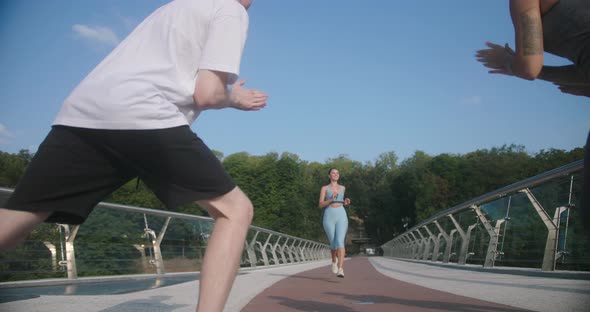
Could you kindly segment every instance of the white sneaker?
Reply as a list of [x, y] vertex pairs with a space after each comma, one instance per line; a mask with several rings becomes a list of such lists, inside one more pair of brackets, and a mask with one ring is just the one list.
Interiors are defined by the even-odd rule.
[[342, 268], [341, 268], [339, 269], [338, 269], [337, 273], [337, 277], [344, 278], [344, 273]]
[[337, 262], [333, 262], [331, 268], [332, 272], [335, 274], [337, 274], [338, 273], [338, 269]]

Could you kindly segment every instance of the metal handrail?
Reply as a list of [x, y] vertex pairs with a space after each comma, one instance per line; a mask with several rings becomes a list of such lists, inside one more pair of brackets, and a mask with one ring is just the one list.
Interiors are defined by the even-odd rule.
[[[196, 220], [214, 222], [213, 218], [182, 213], [153, 209], [106, 202], [101, 202], [95, 207], [100, 208], [104, 208], [130, 212], [146, 214], [163, 217], [168, 217], [192, 220]], [[316, 242], [282, 233], [251, 225], [249, 229], [275, 235], [296, 239], [300, 241], [311, 242], [317, 243]], [[0, 196], [9, 196], [15, 191], [12, 188], [0, 187]]]

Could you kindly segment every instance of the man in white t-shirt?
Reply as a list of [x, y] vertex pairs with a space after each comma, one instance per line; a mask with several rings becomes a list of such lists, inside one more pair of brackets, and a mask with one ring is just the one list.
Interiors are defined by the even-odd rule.
[[170, 209], [194, 201], [207, 210], [216, 221], [208, 246], [201, 271], [198, 311], [221, 311], [225, 304], [238, 268], [244, 242], [253, 214], [253, 208], [249, 199], [234, 183], [215, 156], [190, 127], [201, 111], [208, 109], [234, 108], [254, 112], [266, 106], [267, 95], [260, 91], [245, 88], [243, 80], [236, 83], [248, 26], [248, 10], [253, 0], [175, 0], [163, 6], [150, 15], [95, 68], [67, 97], [48, 134], [4, 208], [0, 210], [0, 251], [12, 248], [21, 242], [36, 225], [43, 222], [82, 224], [96, 204], [129, 180], [139, 176]]

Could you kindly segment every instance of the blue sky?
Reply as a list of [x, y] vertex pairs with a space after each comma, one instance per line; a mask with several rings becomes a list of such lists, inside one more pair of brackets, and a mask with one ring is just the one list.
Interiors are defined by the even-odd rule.
[[[590, 98], [563, 94], [549, 83], [488, 74], [486, 69], [474, 59], [475, 51], [484, 47], [484, 41], [513, 44], [513, 31], [506, 1], [394, 1], [304, 0], [300, 1], [256, 0], [250, 10], [250, 29], [242, 62], [241, 77], [247, 81], [247, 86], [265, 91], [270, 96], [267, 108], [257, 112], [245, 112], [228, 109], [204, 112], [191, 128], [211, 147], [227, 155], [244, 151], [256, 156], [272, 152], [292, 152], [304, 160], [322, 162], [342, 154], [360, 162], [374, 161], [379, 154], [393, 150], [402, 161], [420, 150], [434, 156], [443, 153], [463, 154], [479, 149], [498, 147], [504, 144], [521, 144], [532, 154], [548, 148], [567, 149], [583, 146], [590, 126]], [[81, 79], [113, 49], [141, 20], [167, 1], [127, 0], [47, 1], [13, 0], [0, 3], [0, 151], [15, 153], [24, 148], [35, 151], [49, 130], [52, 121], [65, 98]], [[565, 60], [548, 56], [545, 62], [552, 65], [570, 64]]]

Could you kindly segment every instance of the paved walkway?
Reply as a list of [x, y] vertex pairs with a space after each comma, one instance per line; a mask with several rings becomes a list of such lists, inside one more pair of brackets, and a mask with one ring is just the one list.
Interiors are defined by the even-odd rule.
[[[590, 305], [590, 273], [542, 273], [537, 270], [496, 268], [482, 273], [481, 266], [464, 266], [436, 264], [398, 260], [378, 257], [367, 258], [357, 257], [345, 261], [345, 279], [336, 278], [331, 272], [329, 260], [303, 264], [287, 265], [254, 270], [246, 269], [241, 271], [236, 280], [225, 309], [226, 312], [309, 311], [436, 311], [479, 312], [483, 311], [500, 312], [525, 311], [556, 312], [588, 312]], [[105, 295], [92, 294], [84, 295], [43, 295], [28, 299], [0, 303], [0, 312], [55, 312], [72, 311], [95, 312], [194, 312], [197, 300], [198, 275], [194, 275], [196, 280], [185, 283], [133, 292]], [[101, 279], [79, 279], [79, 282], [95, 282]], [[97, 282], [96, 287], [106, 287]], [[31, 286], [30, 282], [22, 284]]]
[[506, 312], [529, 311], [523, 309], [448, 293], [419, 286], [413, 284], [390, 278], [378, 272], [370, 263], [368, 258], [354, 258], [345, 262], [345, 278], [338, 278], [330, 270], [328, 266], [300, 273], [282, 280], [255, 297], [241, 312], [277, 311], [324, 311], [328, 312], [377, 311], [405, 311], [410, 312], [433, 311], [487, 311]]

